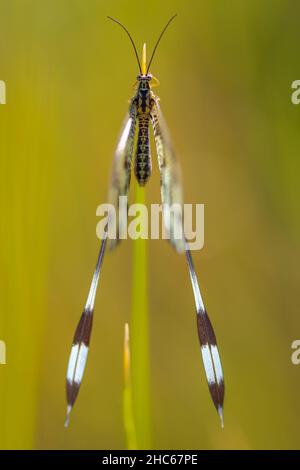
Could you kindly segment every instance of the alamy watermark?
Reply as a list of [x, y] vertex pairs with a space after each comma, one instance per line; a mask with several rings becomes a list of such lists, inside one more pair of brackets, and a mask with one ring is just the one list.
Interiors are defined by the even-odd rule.
[[[6, 364], [6, 345], [4, 341], [2, 340], [0, 340], [0, 365], [5, 364]], [[6, 85], [4, 81], [0, 80], [0, 104], [6, 104]]]
[[300, 363], [300, 340], [294, 340], [292, 344], [291, 343], [291, 348], [294, 350], [291, 356], [291, 362], [295, 365], [299, 365]]
[[6, 85], [4, 81], [0, 80], [0, 104], [6, 104]]
[[142, 204], [132, 204], [128, 206], [127, 196], [119, 196], [118, 211], [112, 204], [103, 204], [99, 205], [96, 211], [96, 215], [101, 217], [101, 220], [97, 223], [96, 232], [98, 238], [101, 239], [106, 231], [108, 238], [113, 240], [130, 238], [134, 240], [139, 238], [146, 239], [171, 239], [179, 242], [188, 242], [190, 250], [199, 250], [203, 248], [204, 242], [204, 204], [174, 204], [170, 206], [165, 204], [150, 204], [150, 212], [146, 205]]
[[2, 365], [6, 364], [6, 345], [4, 341], [2, 340], [0, 340], [0, 365]]
[[[0, 340], [0, 365], [2, 364], [6, 364], [6, 345], [4, 341], [2, 340]], [[6, 85], [4, 81], [0, 80], [0, 104], [6, 104]]]
[[291, 95], [291, 100], [294, 105], [296, 105], [300, 104], [300, 80], [296, 80], [292, 82], [291, 87], [294, 90]]

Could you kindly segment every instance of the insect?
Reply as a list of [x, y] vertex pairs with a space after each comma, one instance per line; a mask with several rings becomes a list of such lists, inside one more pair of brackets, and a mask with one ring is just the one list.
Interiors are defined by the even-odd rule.
[[[189, 271], [196, 306], [197, 326], [204, 368], [211, 396], [220, 417], [223, 426], [224, 380], [215, 334], [204, 305], [188, 244], [184, 236], [180, 237], [175, 236], [178, 232], [178, 228], [182, 228], [183, 220], [180, 212], [171, 213], [170, 208], [174, 203], [182, 206], [182, 191], [180, 169], [159, 104], [159, 100], [153, 92], [153, 87], [159, 83], [150, 73], [150, 69], [156, 50], [165, 31], [176, 15], [167, 22], [160, 35], [154, 48], [148, 64], [146, 58], [146, 47], [144, 43], [141, 63], [135, 44], [129, 32], [125, 26], [115, 19], [107, 17], [123, 28], [130, 40], [134, 50], [139, 69], [135, 93], [130, 102], [129, 107], [114, 156], [112, 176], [108, 196], [109, 200], [118, 211], [119, 196], [127, 196], [130, 184], [132, 161], [134, 156], [134, 172], [139, 186], [145, 186], [151, 175], [152, 166], [149, 137], [150, 124], [153, 128], [160, 175], [164, 225], [170, 242], [179, 253], [185, 253]], [[67, 394], [67, 414], [65, 426], [68, 425], [71, 411], [77, 397], [86, 364], [92, 327], [95, 298], [100, 275], [100, 271], [106, 248], [112, 249], [121, 237], [124, 226], [121, 218], [118, 227], [116, 239], [108, 238], [106, 229], [103, 236], [96, 266], [86, 304], [75, 332], [67, 372], [66, 386]]]

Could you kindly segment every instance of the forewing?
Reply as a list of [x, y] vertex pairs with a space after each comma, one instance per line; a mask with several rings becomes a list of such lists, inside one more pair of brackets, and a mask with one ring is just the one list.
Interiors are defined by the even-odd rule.
[[184, 252], [185, 248], [185, 242], [183, 232], [182, 199], [182, 193], [181, 174], [180, 167], [173, 148], [168, 130], [157, 99], [156, 98], [152, 109], [151, 116], [153, 127], [159, 167], [160, 173], [161, 197], [163, 209], [164, 226], [171, 243], [178, 252]]
[[132, 99], [128, 113], [125, 119], [115, 152], [112, 171], [111, 181], [108, 194], [108, 202], [114, 206], [116, 217], [116, 239], [107, 238], [108, 249], [113, 249], [116, 245], [122, 236], [126, 227], [127, 212], [121, 211], [121, 216], [119, 219], [119, 196], [127, 196], [130, 184], [133, 148], [135, 139], [136, 121], [136, 105], [134, 100]]

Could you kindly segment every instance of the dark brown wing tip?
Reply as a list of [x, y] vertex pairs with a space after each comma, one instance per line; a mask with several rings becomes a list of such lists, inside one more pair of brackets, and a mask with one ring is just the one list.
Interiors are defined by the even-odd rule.
[[90, 308], [85, 308], [82, 314], [74, 335], [73, 344], [78, 344], [83, 343], [87, 346], [89, 346], [90, 339], [93, 321], [93, 310], [88, 309]]
[[210, 345], [217, 345], [216, 337], [214, 331], [213, 327], [206, 310], [200, 310], [197, 314], [197, 325], [199, 340], [201, 345], [209, 344]]

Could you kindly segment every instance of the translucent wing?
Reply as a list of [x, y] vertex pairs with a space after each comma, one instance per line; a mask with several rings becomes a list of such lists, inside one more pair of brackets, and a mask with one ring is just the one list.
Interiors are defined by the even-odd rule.
[[183, 234], [182, 199], [181, 173], [179, 164], [174, 151], [166, 124], [159, 106], [158, 99], [156, 98], [151, 112], [151, 116], [153, 127], [159, 167], [160, 173], [161, 195], [163, 210], [164, 225], [170, 241], [178, 252], [185, 252], [185, 240]]
[[116, 234], [117, 238], [115, 240], [108, 237], [107, 244], [109, 249], [113, 249], [116, 245], [124, 232], [126, 225], [126, 220], [123, 218], [128, 216], [126, 212], [119, 221], [119, 196], [127, 196], [130, 184], [132, 158], [135, 135], [136, 123], [136, 105], [134, 100], [132, 99], [129, 110], [124, 122], [120, 136], [115, 153], [113, 163], [111, 182], [108, 194], [108, 202], [115, 207], [116, 215]]

